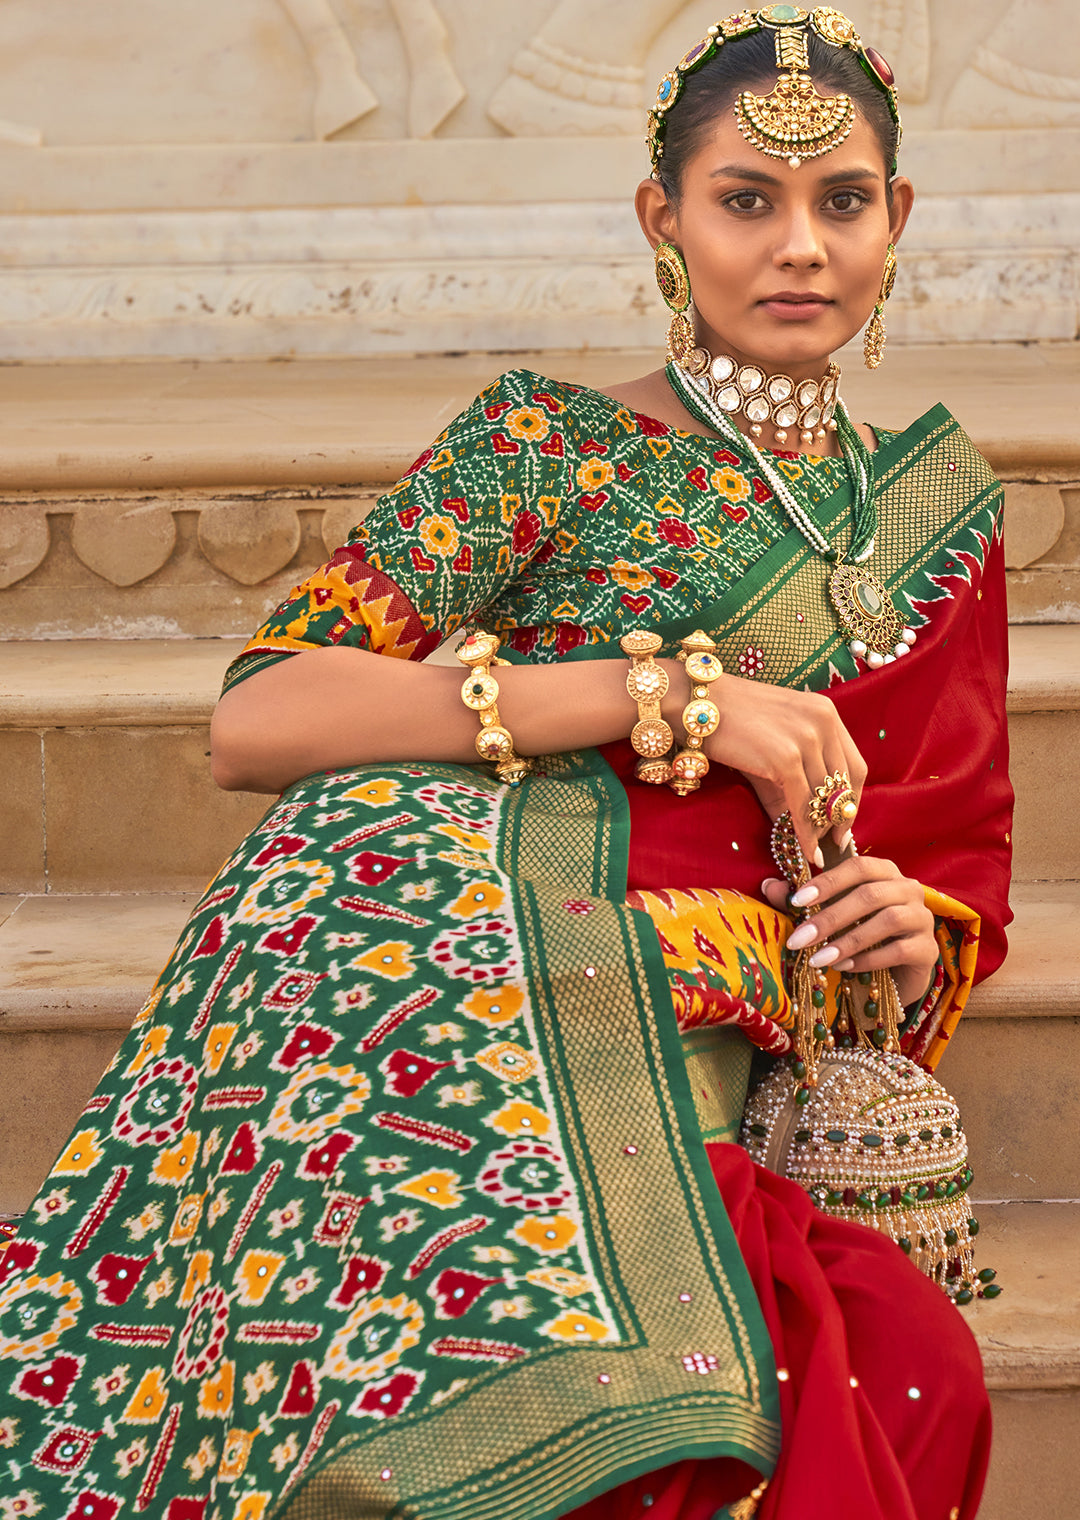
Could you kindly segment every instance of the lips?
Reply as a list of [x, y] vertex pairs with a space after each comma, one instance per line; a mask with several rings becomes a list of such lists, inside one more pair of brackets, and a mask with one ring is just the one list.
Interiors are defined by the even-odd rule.
[[782, 291], [765, 298], [759, 304], [772, 315], [789, 320], [802, 320], [814, 317], [833, 304], [831, 300], [815, 292]]

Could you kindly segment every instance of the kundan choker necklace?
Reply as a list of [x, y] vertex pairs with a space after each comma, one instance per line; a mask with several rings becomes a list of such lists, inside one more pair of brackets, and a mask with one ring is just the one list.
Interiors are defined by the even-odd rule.
[[[838, 393], [840, 370], [832, 363], [820, 381], [793, 382], [787, 375], [768, 376], [754, 364], [738, 367], [727, 355], [715, 359], [698, 345], [688, 354], [686, 367], [672, 360], [666, 366], [668, 381], [689, 412], [737, 448], [749, 451], [758, 469], [804, 539], [821, 558], [835, 566], [828, 580], [829, 595], [853, 656], [874, 670], [908, 654], [917, 637], [913, 630], [903, 626], [885, 586], [862, 565], [874, 552], [878, 524], [870, 452], [852, 423]], [[788, 480], [757, 443], [766, 418], [773, 421], [777, 443], [787, 442], [787, 426], [800, 425], [800, 442], [824, 441], [826, 430], [835, 429], [854, 495], [851, 543], [846, 551], [835, 550], [796, 497]], [[749, 438], [735, 425], [735, 414], [747, 417]], [[782, 423], [793, 409], [798, 414], [791, 424]]]

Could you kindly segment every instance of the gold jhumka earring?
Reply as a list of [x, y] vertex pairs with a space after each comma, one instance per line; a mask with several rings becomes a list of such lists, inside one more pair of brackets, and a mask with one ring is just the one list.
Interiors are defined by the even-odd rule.
[[681, 254], [674, 244], [662, 241], [655, 249], [655, 278], [661, 294], [672, 315], [667, 334], [667, 351], [669, 360], [678, 363], [684, 361], [695, 348], [696, 340], [692, 318], [688, 314], [692, 298], [688, 272]]
[[868, 370], [876, 369], [883, 360], [886, 338], [884, 315], [885, 305], [893, 289], [897, 270], [897, 262], [894, 244], [889, 243], [878, 299], [864, 334], [864, 363]]

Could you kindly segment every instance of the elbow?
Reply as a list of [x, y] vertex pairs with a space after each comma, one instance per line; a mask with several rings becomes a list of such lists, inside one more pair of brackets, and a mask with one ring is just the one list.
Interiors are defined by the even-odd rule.
[[210, 773], [215, 786], [226, 791], [249, 791], [264, 792], [270, 789], [258, 777], [258, 755], [248, 726], [242, 722], [234, 704], [223, 698], [213, 714], [210, 733]]

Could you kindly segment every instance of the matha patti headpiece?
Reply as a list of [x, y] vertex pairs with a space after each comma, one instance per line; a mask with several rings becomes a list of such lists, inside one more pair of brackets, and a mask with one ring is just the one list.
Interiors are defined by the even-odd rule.
[[854, 120], [854, 105], [849, 95], [823, 96], [816, 90], [809, 69], [809, 37], [811, 30], [826, 43], [855, 52], [865, 71], [884, 93], [900, 139], [901, 126], [893, 72], [881, 54], [863, 44], [849, 18], [830, 6], [807, 10], [791, 4], [775, 4], [759, 10], [735, 13], [709, 28], [707, 35], [660, 81], [654, 106], [649, 115], [647, 140], [654, 177], [658, 177], [668, 114], [680, 97], [685, 79], [709, 62], [725, 44], [766, 29], [775, 31], [778, 78], [772, 91], [762, 97], [748, 90], [739, 94], [734, 111], [740, 132], [750, 143], [772, 157], [783, 158], [795, 169], [805, 160], [828, 152], [846, 140]]

